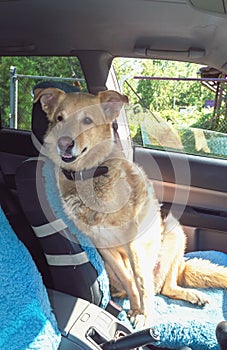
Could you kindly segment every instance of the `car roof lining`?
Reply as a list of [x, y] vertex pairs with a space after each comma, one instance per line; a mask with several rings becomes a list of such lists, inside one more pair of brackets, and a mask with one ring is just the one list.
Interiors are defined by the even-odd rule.
[[[87, 52], [88, 56], [92, 60], [96, 52], [102, 52], [103, 62], [117, 56], [144, 58], [164, 58], [188, 61], [201, 64], [213, 66], [218, 69], [225, 70], [226, 66], [227, 48], [224, 44], [226, 40], [227, 20], [225, 13], [225, 7], [227, 0], [217, 0], [215, 8], [212, 0], [117, 0], [113, 1], [109, 0], [67, 0], [63, 1], [55, 0], [35, 0], [31, 1], [25, 0], [0, 1], [0, 55], [78, 55], [82, 52]], [[193, 49], [205, 53], [199, 57], [188, 54]]]

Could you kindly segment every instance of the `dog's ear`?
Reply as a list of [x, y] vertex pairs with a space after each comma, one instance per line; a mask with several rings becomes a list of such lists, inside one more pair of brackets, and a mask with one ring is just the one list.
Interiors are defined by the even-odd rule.
[[44, 112], [50, 117], [53, 113], [59, 101], [65, 94], [65, 92], [59, 89], [55, 88], [50, 88], [42, 89], [38, 88], [34, 90], [34, 103], [35, 103], [39, 100], [40, 100], [41, 106]]
[[128, 103], [128, 97], [117, 92], [112, 90], [106, 90], [108, 91], [103, 91], [99, 92], [98, 96], [102, 105], [107, 121], [110, 122], [117, 118], [123, 105]]

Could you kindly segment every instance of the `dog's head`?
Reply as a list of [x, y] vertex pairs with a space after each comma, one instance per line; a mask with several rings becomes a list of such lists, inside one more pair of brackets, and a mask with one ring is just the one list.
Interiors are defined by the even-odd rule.
[[97, 166], [105, 160], [111, 152], [114, 144], [114, 139], [112, 123], [118, 116], [123, 104], [128, 102], [128, 98], [114, 91], [101, 91], [97, 96], [84, 93], [66, 93], [61, 90], [54, 88], [36, 89], [34, 92], [34, 102], [40, 101], [43, 110], [47, 115], [49, 122], [49, 127], [44, 139], [44, 143], [49, 157], [58, 165], [67, 169], [79, 171]]

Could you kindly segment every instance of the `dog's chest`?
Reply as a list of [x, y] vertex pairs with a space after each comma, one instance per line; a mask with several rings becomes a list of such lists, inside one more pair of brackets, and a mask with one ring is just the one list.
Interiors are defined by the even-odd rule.
[[[76, 226], [83, 232], [89, 236], [97, 248], [107, 248], [124, 244], [131, 239], [131, 235], [132, 233], [129, 227], [133, 217], [133, 211], [127, 200], [126, 202], [120, 198], [114, 196], [109, 196], [109, 200], [103, 201], [95, 193], [92, 193], [89, 190], [80, 192], [75, 195], [75, 193], [64, 198], [64, 208], [68, 216], [74, 221]], [[126, 192], [125, 198], [127, 198], [127, 192]]]
[[[156, 204], [149, 192], [148, 183], [147, 185], [146, 177], [142, 176], [140, 171], [132, 165], [124, 162], [123, 165], [112, 169], [108, 172], [108, 176], [103, 176], [85, 181], [69, 181], [62, 177], [59, 182], [60, 192], [62, 196], [63, 204], [65, 210], [67, 214], [75, 223], [78, 228], [89, 236], [96, 246], [108, 247], [125, 244], [128, 241], [134, 239], [137, 232], [139, 222], [144, 219], [144, 214], [149, 217], [149, 222], [156, 213]], [[148, 206], [150, 215], [146, 215]]]
[[71, 206], [74, 204], [76, 211], [76, 216], [83, 210], [90, 210], [101, 213], [105, 214], [112, 213], [121, 209], [130, 199], [132, 191], [131, 187], [128, 183], [126, 179], [123, 170], [120, 176], [118, 176], [116, 180], [112, 181], [110, 178], [103, 176], [97, 179], [91, 179], [84, 181], [60, 181], [60, 192], [64, 200]]
[[64, 207], [68, 215], [73, 216], [75, 220], [82, 220], [86, 224], [92, 226], [102, 225], [106, 224], [108, 226], [114, 226], [118, 225], [118, 221], [124, 220], [126, 223], [131, 214], [130, 211], [132, 210], [135, 203], [132, 203], [132, 189], [125, 177], [124, 171], [120, 171], [120, 176], [113, 180], [112, 178], [103, 176], [98, 179], [91, 179], [84, 181], [68, 181], [63, 178], [59, 183], [59, 187], [63, 202]]

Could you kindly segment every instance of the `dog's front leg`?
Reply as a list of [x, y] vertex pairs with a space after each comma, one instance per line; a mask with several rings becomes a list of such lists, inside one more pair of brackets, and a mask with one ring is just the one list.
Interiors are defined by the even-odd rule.
[[111, 286], [115, 289], [120, 292], [125, 291], [129, 298], [131, 307], [139, 313], [140, 307], [140, 298], [139, 294], [134, 278], [132, 269], [127, 256], [125, 252], [124, 246], [120, 247], [115, 247], [111, 248], [99, 249], [100, 254], [102, 255], [109, 278]]
[[140, 310], [135, 310], [131, 304], [130, 319], [136, 328], [141, 328], [145, 326], [150, 327], [154, 320], [154, 287], [153, 270], [156, 263], [157, 250], [155, 250], [153, 242], [144, 244], [143, 239], [138, 238], [138, 239], [128, 244], [128, 255], [133, 271], [135, 280], [139, 294], [140, 298]]

